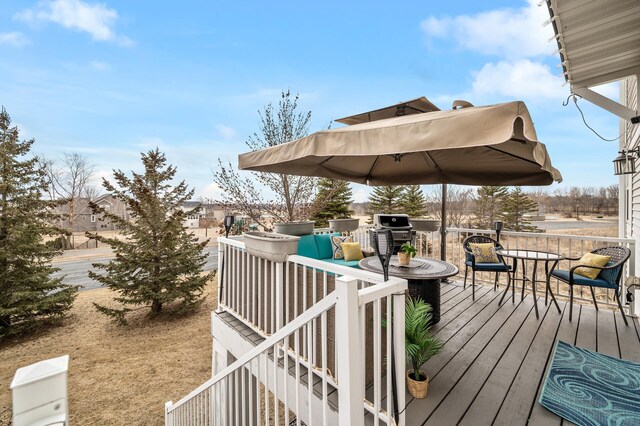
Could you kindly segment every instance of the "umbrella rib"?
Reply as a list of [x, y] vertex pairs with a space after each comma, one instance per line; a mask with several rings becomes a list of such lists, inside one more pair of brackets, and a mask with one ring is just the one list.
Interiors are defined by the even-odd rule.
[[443, 175], [442, 170], [438, 165], [430, 154], [426, 151], [422, 151], [422, 152], [426, 159], [432, 163], [433, 167], [434, 167], [438, 170], [440, 178], [443, 179], [444, 179]]
[[322, 166], [328, 161], [334, 158], [336, 156], [329, 156], [328, 158], [322, 161], [319, 165]]
[[374, 169], [377, 164], [379, 160], [380, 156], [376, 156], [375, 160], [372, 165], [369, 171], [367, 176], [367, 180], [371, 180], [372, 176], [373, 169]]
[[490, 146], [486, 146], [486, 148], [499, 152], [508, 156], [516, 158], [521, 160], [535, 165], [540, 166], [537, 162], [527, 159], [523, 157], [512, 154], [496, 148]]

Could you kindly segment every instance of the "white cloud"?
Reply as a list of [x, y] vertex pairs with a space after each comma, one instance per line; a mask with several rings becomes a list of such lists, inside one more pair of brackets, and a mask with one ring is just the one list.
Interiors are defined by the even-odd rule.
[[66, 28], [72, 29], [89, 33], [95, 41], [114, 41], [126, 46], [132, 43], [130, 39], [116, 34], [113, 28], [118, 17], [117, 11], [99, 3], [90, 4], [81, 0], [52, 0], [50, 1], [41, 1], [34, 7], [23, 11], [15, 15], [14, 19], [29, 23], [35, 23], [40, 21], [56, 23]]
[[237, 131], [234, 128], [220, 124], [216, 125], [216, 127], [217, 131], [223, 139], [227, 140], [227, 141], [235, 139], [237, 135]]
[[368, 200], [370, 193], [370, 189], [367, 187], [356, 187], [354, 191], [353, 192], [353, 198], [354, 202], [365, 202]]
[[620, 85], [618, 80], [614, 82], [608, 83], [596, 86], [591, 87], [592, 90], [604, 96], [617, 101], [620, 97]]
[[527, 0], [527, 6], [519, 9], [501, 9], [478, 13], [473, 15], [460, 15], [453, 17], [437, 17], [431, 16], [421, 22], [421, 28], [430, 39], [452, 37], [459, 46], [482, 54], [502, 56], [512, 60], [527, 57], [550, 54], [556, 46], [547, 40], [553, 36], [553, 30], [551, 26], [542, 27], [543, 22], [549, 19], [547, 7], [537, 7], [537, 0]]
[[89, 66], [94, 69], [99, 71], [103, 71], [108, 69], [109, 68], [109, 64], [105, 62], [101, 61], [94, 60], [89, 63]]
[[0, 45], [5, 45], [13, 47], [21, 47], [30, 44], [30, 40], [23, 34], [19, 32], [8, 32], [4, 33], [0, 33]]
[[564, 81], [561, 77], [553, 75], [548, 66], [537, 62], [533, 62], [527, 59], [523, 59], [515, 62], [501, 61], [497, 63], [487, 63], [475, 76], [472, 87], [474, 95], [478, 96], [487, 95], [499, 95], [529, 100], [537, 98], [558, 98], [563, 96], [565, 91], [561, 88]]
[[222, 189], [215, 183], [210, 183], [210, 184], [204, 187], [200, 193], [200, 194], [203, 198], [207, 198], [213, 200], [221, 200], [222, 198]]

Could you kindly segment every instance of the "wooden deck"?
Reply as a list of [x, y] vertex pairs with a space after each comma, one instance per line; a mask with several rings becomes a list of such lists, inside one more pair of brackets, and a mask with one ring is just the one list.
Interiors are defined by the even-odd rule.
[[609, 355], [640, 362], [640, 325], [637, 319], [629, 318], [629, 326], [625, 326], [620, 313], [603, 308], [597, 311], [592, 307], [574, 304], [573, 321], [568, 322], [569, 304], [559, 301], [561, 313], [551, 304], [545, 307], [543, 299], [539, 299], [540, 318], [536, 320], [532, 296], [528, 294], [522, 302], [518, 293], [514, 303], [509, 299], [499, 308], [498, 301], [503, 287], [496, 291], [489, 287], [476, 286], [476, 301], [472, 301], [470, 288], [463, 290], [462, 283], [442, 284], [442, 319], [433, 329], [436, 335], [445, 342], [442, 352], [427, 363], [424, 368], [431, 378], [428, 397], [421, 400], [411, 398], [407, 393], [406, 420], [408, 425], [526, 425], [560, 425], [563, 421], [537, 403], [555, 341], [560, 340]]

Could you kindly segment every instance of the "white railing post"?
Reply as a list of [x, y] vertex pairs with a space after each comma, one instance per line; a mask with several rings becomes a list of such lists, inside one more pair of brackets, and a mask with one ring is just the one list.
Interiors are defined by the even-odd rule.
[[276, 290], [275, 288], [276, 301], [275, 299], [276, 319], [275, 330], [274, 332], [279, 330], [283, 326], [284, 318], [284, 293], [285, 289], [284, 280], [284, 263], [275, 263], [275, 282]]
[[629, 248], [631, 252], [631, 255], [628, 261], [629, 275], [630, 276], [636, 276], [636, 264], [635, 266], [636, 260], [636, 244], [635, 240], [630, 240], [628, 244], [629, 244]]
[[165, 426], [173, 426], [173, 415], [170, 411], [172, 407], [172, 401], [170, 401], [165, 403]]
[[224, 251], [224, 245], [218, 241], [218, 248], [217, 271], [217, 290], [218, 288], [217, 311], [219, 312], [222, 310], [220, 304], [221, 306], [222, 300], [222, 270]]
[[400, 413], [398, 425], [405, 425], [405, 410], [406, 402], [405, 398], [406, 392], [406, 369], [405, 340], [405, 292], [393, 294], [393, 342], [395, 353], [395, 368], [397, 399], [398, 407], [395, 408]]
[[336, 351], [337, 359], [339, 411], [339, 423], [346, 425], [363, 425], [363, 412], [364, 390], [362, 386], [361, 352], [359, 332], [359, 303], [357, 281], [346, 276], [342, 276], [335, 279], [335, 289], [337, 298], [335, 319], [336, 327]]

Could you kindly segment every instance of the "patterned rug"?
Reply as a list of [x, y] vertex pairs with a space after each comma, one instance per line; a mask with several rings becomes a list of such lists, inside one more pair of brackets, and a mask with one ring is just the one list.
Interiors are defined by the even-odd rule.
[[608, 356], [592, 351], [573, 346], [558, 340], [539, 402], [546, 408], [561, 417], [578, 425], [612, 425], [623, 426], [640, 425], [640, 364]]

